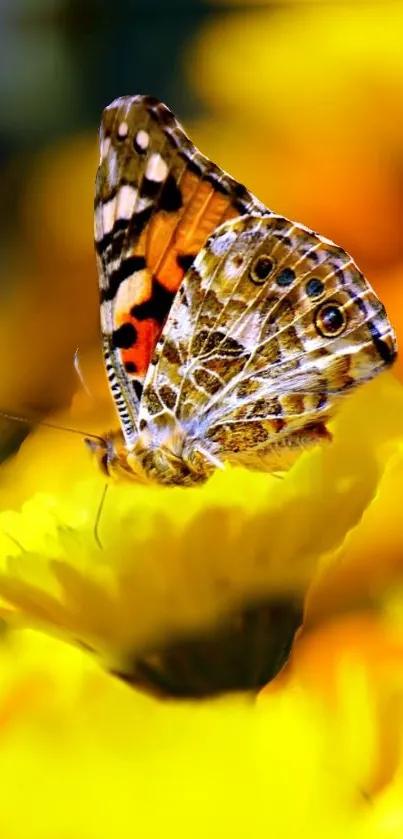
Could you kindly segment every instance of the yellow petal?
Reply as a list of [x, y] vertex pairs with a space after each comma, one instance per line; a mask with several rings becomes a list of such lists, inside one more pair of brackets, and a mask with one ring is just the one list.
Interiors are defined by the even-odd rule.
[[[27, 499], [20, 512], [2, 512], [0, 595], [21, 612], [24, 620], [93, 647], [113, 667], [120, 667], [123, 658], [148, 645], [162, 643], [178, 635], [200, 631], [241, 604], [264, 598], [301, 600], [322, 556], [333, 553], [357, 524], [374, 495], [391, 451], [396, 452], [403, 429], [403, 390], [387, 374], [347, 399], [335, 423], [333, 443], [305, 452], [290, 471], [281, 478], [232, 468], [214, 476], [204, 487], [193, 489], [113, 485], [108, 489], [98, 529], [102, 547], [97, 544], [94, 531], [99, 500], [103, 490], [102, 479], [96, 475], [74, 482], [70, 453], [57, 452], [57, 459], [46, 446], [34, 449], [39, 458], [30, 464], [31, 481], [36, 469], [41, 470], [41, 456], [57, 474], [59, 489]], [[17, 478], [19, 457], [29, 462], [30, 442], [15, 460]]]
[[[269, 698], [257, 708], [239, 698], [197, 704], [155, 703], [98, 670], [84, 654], [34, 632], [26, 631], [15, 635], [0, 647], [0, 769], [3, 793], [0, 820], [1, 835], [18, 839], [108, 839], [112, 836], [142, 836], [152, 839], [170, 834], [179, 839], [210, 837], [280, 836], [289, 839], [305, 836], [315, 839], [401, 839], [401, 805], [398, 779], [380, 796], [368, 801], [357, 786], [352, 764], [357, 756], [344, 739], [334, 756], [335, 735], [330, 716], [302, 691], [291, 689]], [[350, 698], [357, 681], [353, 679], [343, 685]], [[363, 756], [367, 753], [366, 741], [361, 741]], [[367, 726], [370, 731], [371, 714], [369, 709]]]

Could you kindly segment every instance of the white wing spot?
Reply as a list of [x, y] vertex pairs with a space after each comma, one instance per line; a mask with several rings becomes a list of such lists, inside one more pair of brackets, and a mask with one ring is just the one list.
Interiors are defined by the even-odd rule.
[[217, 257], [224, 256], [231, 248], [237, 237], [236, 231], [231, 230], [229, 231], [224, 231], [221, 235], [215, 236], [211, 242], [211, 246], [210, 249], [212, 254]]
[[100, 242], [103, 237], [103, 208], [101, 204], [98, 204], [95, 210], [94, 217], [94, 236], [96, 242]]
[[103, 231], [104, 235], [110, 233], [112, 230], [114, 225], [116, 214], [116, 198], [114, 197], [103, 204], [102, 210], [103, 226]]
[[121, 122], [118, 128], [118, 137], [122, 139], [126, 137], [128, 133], [128, 125], [126, 121], [122, 121], [124, 122]]
[[157, 182], [162, 182], [166, 177], [168, 173], [168, 166], [166, 162], [163, 158], [158, 152], [151, 154], [146, 167], [145, 176], [150, 180]]
[[111, 188], [118, 184], [120, 175], [116, 150], [111, 144], [110, 150], [108, 156], [108, 175]]
[[111, 316], [112, 311], [111, 304], [107, 302], [102, 302], [100, 309], [100, 315], [101, 327], [103, 334], [111, 334], [113, 331], [113, 324]]
[[146, 150], [149, 144], [149, 134], [144, 129], [140, 129], [137, 133], [135, 140], [139, 148], [143, 150]]
[[125, 185], [120, 188], [117, 197], [117, 217], [120, 219], [130, 219], [133, 215], [138, 196], [138, 190], [130, 185]]
[[128, 277], [120, 284], [115, 296], [113, 305], [115, 320], [117, 317], [116, 325], [118, 325], [119, 315], [126, 314], [137, 301], [147, 299], [151, 291], [152, 279], [150, 274], [145, 268], [134, 273]]

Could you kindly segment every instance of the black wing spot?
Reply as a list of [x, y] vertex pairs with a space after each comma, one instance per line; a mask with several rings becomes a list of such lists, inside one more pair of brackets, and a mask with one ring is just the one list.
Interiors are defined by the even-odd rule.
[[288, 248], [291, 249], [293, 244], [292, 239], [288, 236], [282, 233], [276, 233], [274, 230], [273, 234], [278, 241]]
[[314, 299], [319, 297], [323, 294], [325, 290], [325, 286], [323, 282], [319, 278], [313, 277], [307, 282], [306, 287], [306, 292], [308, 296]]
[[296, 276], [294, 270], [288, 267], [284, 267], [277, 276], [276, 281], [278, 285], [282, 287], [286, 287], [290, 285], [294, 282]]
[[345, 330], [347, 323], [346, 317], [342, 307], [332, 301], [323, 304], [315, 311], [314, 321], [317, 331], [322, 337], [329, 338], [337, 337]]
[[123, 349], [129, 349], [134, 345], [137, 339], [137, 331], [134, 325], [130, 323], [126, 323], [121, 325], [118, 329], [114, 330], [111, 337], [112, 339], [112, 344], [114, 348]]
[[387, 342], [382, 339], [380, 335], [379, 331], [375, 324], [370, 322], [368, 325], [370, 330], [374, 345], [381, 358], [385, 364], [390, 365], [394, 362], [397, 354], [395, 349], [388, 346]]
[[169, 311], [174, 297], [174, 293], [168, 290], [155, 278], [153, 278], [152, 291], [151, 297], [143, 303], [134, 305], [131, 310], [130, 314], [140, 322], [149, 318], [156, 320], [159, 323], [163, 323]]
[[181, 191], [176, 182], [175, 178], [171, 172], [168, 176], [162, 188], [159, 201], [159, 208], [164, 211], [169, 212], [174, 212], [180, 209], [183, 203]]
[[[311, 261], [316, 264], [319, 262], [319, 258], [315, 250], [305, 248], [301, 248], [300, 251], [303, 256]], [[292, 243], [289, 239], [289, 241], [290, 247]]]
[[190, 269], [196, 256], [195, 254], [186, 254], [178, 253], [176, 258], [177, 264], [185, 273]]
[[141, 382], [135, 379], [131, 382], [134, 393], [135, 393], [136, 398], [140, 401], [141, 399], [143, 390], [143, 386]]
[[256, 284], [263, 284], [269, 277], [272, 272], [274, 267], [274, 263], [272, 259], [265, 254], [260, 254], [255, 260], [250, 270], [250, 277], [252, 281]]
[[154, 199], [159, 193], [161, 189], [161, 182], [154, 180], [148, 178], [145, 175], [141, 184], [141, 189], [140, 193], [142, 198]]

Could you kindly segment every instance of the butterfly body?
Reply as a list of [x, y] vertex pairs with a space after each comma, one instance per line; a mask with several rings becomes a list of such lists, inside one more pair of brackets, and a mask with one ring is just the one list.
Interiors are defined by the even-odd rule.
[[188, 486], [201, 483], [227, 461], [256, 469], [275, 469], [308, 444], [330, 437], [325, 426], [343, 396], [359, 384], [374, 377], [393, 362], [396, 355], [396, 339], [383, 307], [350, 256], [342, 249], [307, 228], [274, 213], [196, 149], [170, 111], [151, 97], [122, 97], [105, 110], [101, 128], [101, 159], [96, 184], [95, 235], [100, 277], [101, 317], [106, 368], [120, 421], [120, 430], [105, 436], [105, 446], [92, 446], [104, 471], [133, 479]]

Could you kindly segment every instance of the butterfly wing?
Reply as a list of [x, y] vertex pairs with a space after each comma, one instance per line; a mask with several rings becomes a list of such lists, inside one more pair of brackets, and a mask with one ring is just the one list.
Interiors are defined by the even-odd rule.
[[95, 209], [95, 239], [100, 281], [101, 321], [106, 369], [127, 445], [131, 444], [136, 434], [138, 406], [145, 374], [154, 348], [184, 274], [211, 232], [223, 221], [247, 212], [269, 213], [268, 209], [240, 184], [212, 163], [194, 147], [169, 109], [150, 96], [126, 96], [116, 100], [104, 111], [100, 131], [100, 162], [96, 182]]
[[161, 444], [170, 415], [177, 419], [191, 448], [201, 448], [212, 455], [262, 467], [262, 459], [279, 447], [298, 446], [325, 433], [325, 424], [340, 397], [354, 386], [373, 377], [393, 361], [396, 353], [395, 336], [383, 307], [349, 255], [329, 241], [302, 226], [275, 215], [264, 217], [249, 215], [224, 223], [209, 239], [183, 281], [147, 375], [140, 411], [140, 428], [148, 428], [155, 444]]

